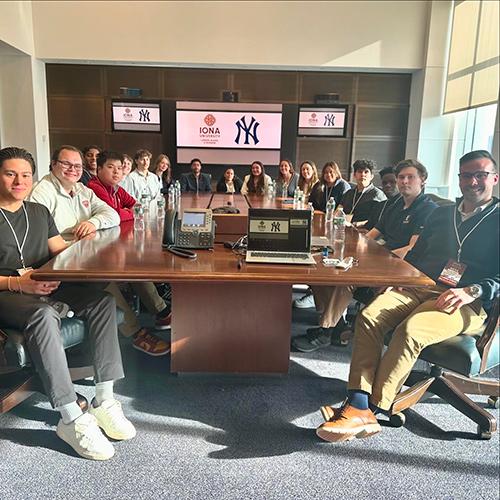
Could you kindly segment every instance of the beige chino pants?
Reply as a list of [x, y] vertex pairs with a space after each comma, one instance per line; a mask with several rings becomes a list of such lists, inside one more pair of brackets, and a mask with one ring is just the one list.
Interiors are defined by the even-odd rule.
[[[356, 319], [353, 350], [348, 386], [352, 390], [361, 390], [371, 394], [370, 402], [384, 410], [389, 410], [396, 396], [407, 378], [421, 351], [426, 347], [462, 333], [469, 333], [478, 329], [486, 318], [486, 313], [479, 305], [479, 301], [464, 306], [452, 314], [436, 310], [434, 305], [437, 298], [446, 288], [438, 285], [430, 288], [420, 289], [405, 289], [401, 291], [392, 290], [381, 295], [361, 311]], [[386, 351], [382, 357], [384, 342], [384, 335], [394, 329], [393, 337]]]

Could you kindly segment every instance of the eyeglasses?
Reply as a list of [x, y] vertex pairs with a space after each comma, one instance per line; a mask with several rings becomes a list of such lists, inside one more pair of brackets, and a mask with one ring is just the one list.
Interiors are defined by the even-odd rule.
[[482, 171], [477, 171], [472, 173], [467, 172], [459, 173], [458, 176], [461, 180], [470, 180], [474, 178], [478, 181], [480, 181], [485, 180], [490, 174], [495, 176], [496, 172]]
[[66, 171], [72, 168], [74, 168], [74, 170], [78, 171], [83, 169], [83, 165], [82, 164], [78, 164], [72, 163], [68, 161], [64, 160], [58, 160], [56, 161], [62, 165], [62, 169]]

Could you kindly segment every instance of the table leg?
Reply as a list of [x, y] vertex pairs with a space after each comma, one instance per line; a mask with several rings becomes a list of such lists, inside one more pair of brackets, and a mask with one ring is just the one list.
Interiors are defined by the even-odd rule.
[[288, 284], [278, 284], [220, 283], [214, 284], [185, 282], [172, 284], [172, 309], [173, 313], [171, 367], [171, 372], [261, 373], [288, 373], [290, 345], [292, 287]]

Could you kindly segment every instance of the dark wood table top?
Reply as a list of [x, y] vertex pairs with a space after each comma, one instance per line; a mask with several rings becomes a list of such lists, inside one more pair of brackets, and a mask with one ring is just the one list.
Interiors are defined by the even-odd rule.
[[[45, 280], [78, 281], [99, 281], [214, 282], [299, 283], [333, 285], [338, 284], [350, 284], [360, 286], [429, 286], [434, 282], [406, 262], [390, 253], [383, 247], [359, 234], [354, 228], [346, 228], [345, 256], [354, 256], [359, 261], [357, 265], [346, 271], [324, 266], [319, 254], [315, 256], [316, 265], [274, 265], [245, 263], [244, 258], [216, 243], [214, 250], [197, 250], [197, 259], [190, 260], [176, 256], [162, 249], [163, 221], [152, 215], [146, 222], [146, 231], [134, 232], [133, 222], [124, 223], [119, 227], [100, 231], [76, 243], [33, 273], [34, 279]], [[182, 195], [182, 207], [219, 206], [218, 202], [228, 195], [215, 195], [210, 205], [211, 194], [192, 197]], [[314, 234], [324, 234], [324, 214], [317, 213], [314, 218]], [[244, 197], [237, 195], [233, 201], [238, 208], [243, 208], [247, 205]], [[262, 206], [275, 206], [282, 203], [278, 200], [263, 200]]]

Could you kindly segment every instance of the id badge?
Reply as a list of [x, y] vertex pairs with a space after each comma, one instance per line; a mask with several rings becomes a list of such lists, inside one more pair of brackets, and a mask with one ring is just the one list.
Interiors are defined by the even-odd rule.
[[438, 281], [439, 281], [448, 285], [455, 286], [458, 284], [463, 275], [465, 271], [467, 266], [454, 260], [450, 259], [447, 263], [439, 276]]
[[33, 269], [32, 267], [29, 267], [25, 268], [20, 268], [16, 270], [18, 272], [19, 276], [22, 276], [27, 273], [33, 271]]

